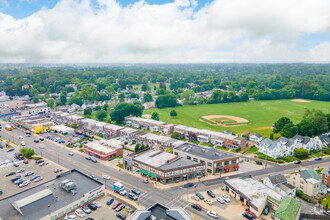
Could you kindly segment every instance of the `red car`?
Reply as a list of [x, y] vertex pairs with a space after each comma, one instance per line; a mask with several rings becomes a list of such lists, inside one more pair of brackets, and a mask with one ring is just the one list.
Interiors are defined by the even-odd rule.
[[198, 204], [192, 204], [191, 207], [197, 210], [201, 211], [202, 209], [202, 207]]
[[24, 160], [23, 162], [24, 164], [28, 164], [30, 162], [28, 160]]
[[112, 206], [112, 209], [115, 209], [123, 203], [119, 202], [115, 204]]
[[247, 209], [245, 212], [250, 213], [253, 217], [255, 220], [257, 217], [254, 213]]

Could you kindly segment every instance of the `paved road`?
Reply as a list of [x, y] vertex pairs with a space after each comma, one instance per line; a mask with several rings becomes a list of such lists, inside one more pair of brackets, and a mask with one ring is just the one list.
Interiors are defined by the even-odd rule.
[[[111, 176], [111, 180], [105, 182], [107, 188], [112, 189], [113, 182], [118, 180], [124, 184], [126, 189], [129, 190], [136, 188], [140, 189], [142, 192], [140, 199], [140, 204], [146, 207], [150, 206], [156, 202], [159, 202], [167, 206], [172, 207], [178, 206], [182, 207], [192, 215], [196, 220], [209, 219], [211, 218], [206, 215], [206, 211], [199, 212], [191, 208], [188, 202], [187, 202], [180, 198], [187, 193], [186, 189], [178, 186], [167, 190], [163, 190], [157, 189], [147, 184], [140, 183], [140, 179], [139, 176], [128, 175], [120, 170], [109, 167], [101, 163], [92, 163], [91, 161], [87, 161], [84, 156], [77, 154], [70, 156], [67, 154], [71, 151], [65, 147], [60, 147], [56, 144], [48, 141], [44, 141], [37, 144], [32, 141], [38, 138], [33, 135], [29, 138], [25, 137], [25, 132], [15, 128], [13, 131], [2, 130], [1, 133], [3, 139], [8, 139], [18, 144], [22, 141], [18, 136], [23, 136], [27, 147], [32, 148], [40, 155], [68, 169], [78, 169], [85, 173], [90, 175], [93, 174], [98, 176], [101, 181], [105, 181], [101, 177], [102, 173]], [[253, 177], [260, 176], [292, 169], [299, 168], [299, 165], [291, 164], [286, 165], [274, 166], [266, 169], [248, 172], [241, 174], [232, 175], [230, 178], [240, 177], [248, 175], [252, 175]], [[203, 191], [217, 187], [224, 182], [225, 178], [222, 177], [210, 180], [202, 181], [198, 184], [198, 191]], [[304, 162], [300, 165], [304, 166], [316, 166], [330, 162], [330, 157], [322, 159], [322, 161]], [[40, 144], [44, 145], [46, 149], [40, 149]], [[191, 188], [190, 194], [195, 191]]]

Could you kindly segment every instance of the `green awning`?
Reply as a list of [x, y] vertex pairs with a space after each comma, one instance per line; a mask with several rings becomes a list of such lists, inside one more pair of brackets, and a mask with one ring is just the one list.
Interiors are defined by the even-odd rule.
[[150, 173], [144, 170], [139, 170], [139, 172], [151, 177], [156, 178], [157, 178], [156, 175]]

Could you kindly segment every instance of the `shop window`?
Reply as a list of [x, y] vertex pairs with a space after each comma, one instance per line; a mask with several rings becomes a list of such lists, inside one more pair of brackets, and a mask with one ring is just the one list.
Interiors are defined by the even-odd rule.
[[220, 162], [215, 165], [217, 166], [221, 166], [223, 164]]
[[229, 165], [229, 161], [225, 161], [224, 164], [225, 165]]
[[207, 165], [210, 167], [212, 167], [212, 163], [208, 162]]
[[191, 160], [191, 157], [189, 156], [187, 156], [187, 159]]
[[198, 159], [197, 158], [193, 158], [193, 161], [198, 162]]
[[205, 163], [205, 161], [201, 160], [200, 159], [200, 163]]
[[209, 173], [212, 173], [212, 169], [207, 169], [208, 174]]
[[154, 169], [150, 169], [150, 172], [155, 173], [155, 170]]
[[232, 164], [236, 164], [236, 160], [232, 160]]

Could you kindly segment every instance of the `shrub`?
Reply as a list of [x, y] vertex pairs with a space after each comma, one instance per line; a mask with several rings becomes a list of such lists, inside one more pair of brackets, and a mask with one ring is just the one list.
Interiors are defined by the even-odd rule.
[[32, 157], [35, 153], [33, 149], [29, 148], [24, 148], [24, 147], [20, 149], [20, 151], [23, 155], [25, 157], [29, 159], [32, 158]]
[[84, 152], [84, 150], [83, 149], [79, 149], [79, 152]]

